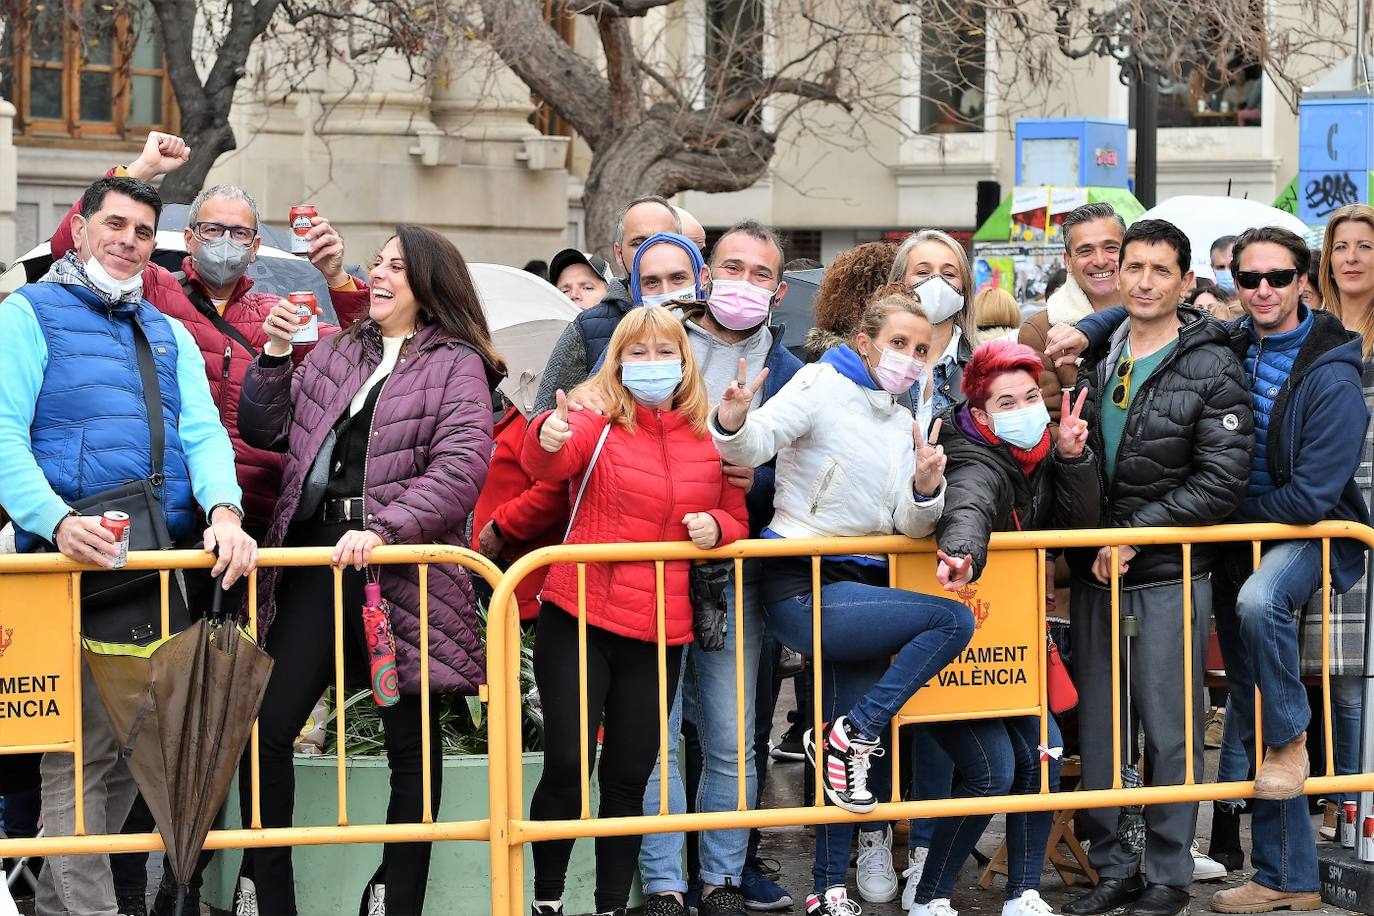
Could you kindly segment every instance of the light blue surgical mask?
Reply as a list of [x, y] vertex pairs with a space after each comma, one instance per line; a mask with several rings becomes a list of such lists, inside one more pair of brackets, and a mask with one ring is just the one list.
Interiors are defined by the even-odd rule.
[[624, 362], [621, 368], [621, 381], [639, 403], [651, 407], [659, 405], [671, 398], [682, 379], [682, 361], [678, 359]]
[[1229, 269], [1223, 268], [1214, 271], [1215, 277], [1215, 285], [1220, 288], [1228, 292], [1235, 292], [1235, 282], [1232, 273]]
[[995, 434], [1005, 442], [1022, 449], [1031, 449], [1040, 443], [1050, 422], [1050, 417], [1043, 401], [1025, 407], [998, 413], [990, 413]]

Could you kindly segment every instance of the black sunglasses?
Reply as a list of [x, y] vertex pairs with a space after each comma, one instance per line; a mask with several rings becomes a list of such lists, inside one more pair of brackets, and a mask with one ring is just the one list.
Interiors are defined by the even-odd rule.
[[1267, 281], [1270, 286], [1275, 289], [1287, 288], [1294, 280], [1299, 272], [1295, 269], [1279, 269], [1264, 272], [1252, 271], [1238, 271], [1235, 275], [1236, 282], [1245, 289], [1257, 289], [1262, 281]]

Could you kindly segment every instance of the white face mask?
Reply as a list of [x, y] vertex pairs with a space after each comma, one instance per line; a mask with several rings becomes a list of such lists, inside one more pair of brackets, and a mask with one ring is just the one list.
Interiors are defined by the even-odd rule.
[[963, 295], [958, 291], [942, 276], [933, 275], [920, 283], [913, 288], [931, 324], [938, 325], [950, 319], [964, 307], [965, 301]]
[[86, 274], [91, 283], [109, 299], [118, 302], [135, 293], [141, 294], [143, 287], [143, 277], [141, 271], [126, 279], [119, 280], [110, 275], [96, 257], [92, 256], [84, 262]]
[[641, 303], [645, 306], [659, 306], [678, 301], [691, 301], [697, 298], [697, 292], [695, 286], [687, 286], [666, 293], [654, 295], [641, 295]]

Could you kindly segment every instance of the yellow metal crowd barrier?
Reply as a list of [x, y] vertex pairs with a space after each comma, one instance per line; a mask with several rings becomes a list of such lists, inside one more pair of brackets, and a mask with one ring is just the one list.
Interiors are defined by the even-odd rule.
[[[206, 848], [461, 840], [490, 844], [492, 914], [506, 916], [524, 912], [524, 845], [540, 840], [1057, 809], [1065, 800], [1048, 791], [1048, 770], [1042, 766], [1041, 794], [901, 802], [899, 780], [893, 779], [893, 798], [862, 817], [824, 803], [819, 783], [815, 806], [746, 810], [744, 749], [754, 736], [746, 732], [744, 640], [736, 639], [735, 683], [739, 788], [735, 811], [669, 815], [665, 771], [661, 777], [658, 815], [595, 819], [590, 809], [586, 693], [581, 697], [581, 812], [573, 821], [533, 821], [524, 816], [517, 585], [532, 572], [555, 563], [576, 563], [579, 604], [585, 601], [586, 565], [636, 561], [655, 564], [657, 585], [660, 754], [668, 748], [663, 576], [667, 563], [715, 558], [735, 562], [736, 613], [729, 625], [742, 631], [746, 560], [776, 556], [812, 559], [814, 664], [822, 664], [820, 582], [821, 556], [862, 554], [888, 557], [891, 586], [942, 594], [934, 580], [934, 543], [899, 537], [870, 538], [742, 541], [716, 551], [701, 551], [686, 543], [573, 545], [544, 548], [517, 561], [504, 573], [473, 551], [437, 545], [377, 548], [373, 563], [419, 565], [423, 685], [428, 683], [428, 567], [437, 563], [464, 567], [493, 587], [487, 630], [488, 684], [489, 812], [484, 820], [449, 822], [431, 820], [429, 731], [423, 728], [423, 824], [353, 824], [349, 823], [344, 742], [339, 740], [336, 826], [263, 829], [260, 821], [255, 727], [252, 743], [251, 822], [245, 829], [211, 831]], [[1311, 528], [1268, 525], [1024, 532], [993, 535], [988, 568], [976, 586], [958, 593], [979, 626], [969, 649], [909, 702], [894, 723], [1028, 715], [1040, 716], [1042, 744], [1048, 735], [1044, 648], [1047, 551], [1083, 547], [1116, 547], [1183, 544], [1184, 582], [1189, 581], [1193, 545], [1251, 542], [1257, 563], [1263, 541], [1322, 539], [1322, 669], [1329, 672], [1330, 538], [1351, 538], [1374, 548], [1374, 528], [1329, 521]], [[0, 715], [0, 755], [30, 752], [75, 753], [80, 786], [79, 567], [58, 555], [0, 555], [0, 713], [8, 711], [6, 693], [23, 679], [54, 714], [33, 716], [41, 725], [21, 731]], [[1112, 575], [1114, 733], [1111, 751], [1116, 779], [1113, 788], [1072, 793], [1075, 809], [1227, 799], [1253, 795], [1253, 782], [1196, 783], [1193, 768], [1193, 729], [1186, 730], [1187, 777], [1182, 785], [1121, 788], [1119, 584]], [[0, 857], [151, 850], [162, 848], [158, 835], [86, 835], [78, 796], [76, 836], [0, 840]], [[130, 554], [132, 569], [163, 569], [164, 619], [169, 569], [206, 568], [210, 559], [199, 551]], [[328, 566], [331, 547], [262, 550], [259, 567]], [[1307, 793], [1374, 791], [1374, 772], [1308, 779]], [[1185, 708], [1193, 707], [1191, 588], [1184, 588], [1181, 603]], [[344, 694], [342, 572], [334, 570], [335, 691]], [[1327, 773], [1333, 772], [1329, 674], [1322, 676]], [[579, 679], [586, 684], [586, 615], [579, 615]], [[813, 708], [818, 730], [822, 711], [820, 678], [816, 678]], [[340, 702], [333, 713], [338, 734], [343, 735], [346, 711]], [[249, 581], [249, 607], [256, 608], [256, 573]], [[429, 692], [421, 690], [421, 715], [428, 719]]]

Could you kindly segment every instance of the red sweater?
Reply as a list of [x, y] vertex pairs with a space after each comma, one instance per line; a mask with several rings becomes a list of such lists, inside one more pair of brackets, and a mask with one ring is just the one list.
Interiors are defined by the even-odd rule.
[[[474, 511], [474, 532], [480, 533], [493, 519], [506, 540], [500, 562], [507, 564], [538, 548], [561, 543], [567, 525], [569, 510], [568, 486], [565, 481], [534, 481], [523, 469], [521, 461], [527, 442], [527, 420], [512, 407], [494, 429], [495, 446], [486, 481]], [[526, 576], [516, 588], [521, 620], [531, 620], [537, 617], [539, 609], [538, 596], [547, 575], [548, 567], [543, 567]]]
[[[243, 492], [244, 520], [265, 530], [271, 522], [273, 508], [279, 495], [284, 455], [247, 446], [239, 435], [237, 419], [242, 382], [254, 357], [240, 343], [218, 329], [213, 322], [190, 302], [177, 279], [168, 271], [150, 261], [143, 274], [144, 298], [161, 312], [181, 321], [197, 342], [205, 362], [210, 391], [233, 445], [238, 480]], [[223, 311], [223, 318], [260, 351], [268, 340], [261, 324], [281, 296], [251, 291], [253, 282], [245, 276], [239, 281]], [[367, 288], [360, 286], [353, 290], [331, 291], [331, 301], [342, 325], [347, 326], [367, 315], [370, 297]], [[70, 217], [79, 211], [79, 200], [63, 219], [50, 244], [54, 260], [73, 248]], [[210, 299], [188, 256], [182, 266], [189, 283]], [[314, 345], [293, 346], [292, 358], [299, 365]], [[321, 339], [338, 331], [336, 327], [320, 324]]]
[[[592, 472], [567, 543], [659, 542], [688, 540], [682, 520], [687, 513], [710, 512], [721, 529], [720, 546], [748, 536], [748, 518], [743, 490], [728, 483], [722, 471], [721, 459], [709, 435], [698, 435], [677, 411], [653, 411], [637, 405], [636, 432], [614, 425]], [[586, 604], [589, 624], [623, 636], [651, 642], [657, 639], [655, 567], [652, 561], [586, 565]], [[590, 410], [571, 414], [572, 437], [556, 454], [545, 451], [537, 441], [546, 413], [531, 422], [523, 455], [524, 468], [535, 480], [562, 481], [580, 477], [589, 463], [605, 421]], [[693, 638], [687, 561], [667, 562], [665, 570], [665, 637], [668, 645], [686, 644]], [[542, 596], [569, 613], [577, 613], [576, 567], [572, 563], [552, 566]]]

